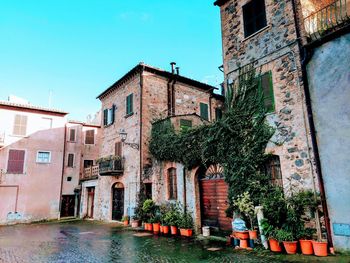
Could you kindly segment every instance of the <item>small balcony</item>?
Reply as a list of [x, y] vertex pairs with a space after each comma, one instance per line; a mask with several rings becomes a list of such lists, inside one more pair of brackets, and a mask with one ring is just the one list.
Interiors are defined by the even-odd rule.
[[340, 29], [346, 25], [350, 23], [350, 0], [336, 0], [330, 4], [325, 6], [319, 10], [310, 14], [304, 18], [304, 24], [306, 32], [310, 41], [318, 40], [331, 33]]
[[99, 172], [100, 176], [117, 176], [122, 175], [124, 171], [123, 161], [124, 160], [120, 158], [118, 159], [114, 159], [100, 160], [99, 163]]
[[82, 176], [81, 175], [81, 180], [86, 180], [97, 179], [99, 174], [99, 166], [95, 165], [96, 166], [92, 166], [85, 168], [84, 168]]

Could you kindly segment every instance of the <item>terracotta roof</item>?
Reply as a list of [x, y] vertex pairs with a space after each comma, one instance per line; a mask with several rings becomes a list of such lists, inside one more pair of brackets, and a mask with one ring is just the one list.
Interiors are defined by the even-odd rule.
[[214, 5], [220, 6], [226, 3], [227, 2], [229, 1], [227, 0], [218, 0], [214, 2]]
[[0, 106], [5, 106], [10, 107], [27, 109], [40, 111], [50, 113], [52, 113], [66, 115], [69, 113], [61, 110], [48, 108], [37, 106], [32, 105], [28, 104], [22, 104], [5, 101], [0, 101]]
[[196, 87], [205, 91], [211, 91], [217, 88], [215, 88], [215, 87], [198, 81], [193, 79], [178, 75], [172, 73], [159, 68], [154, 67], [143, 63], [139, 63], [121, 78], [99, 95], [96, 97], [99, 99], [111, 91], [115, 89], [129, 78], [143, 70], [156, 74], [160, 76], [167, 77], [167, 78], [176, 76], [177, 80], [178, 81]]

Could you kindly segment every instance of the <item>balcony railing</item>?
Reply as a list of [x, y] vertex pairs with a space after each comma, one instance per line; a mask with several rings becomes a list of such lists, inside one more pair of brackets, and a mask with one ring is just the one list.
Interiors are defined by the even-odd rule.
[[99, 166], [95, 165], [97, 166], [92, 166], [85, 168], [84, 167], [82, 178], [81, 176], [81, 180], [85, 180], [94, 179], [98, 178], [99, 172]]
[[123, 163], [123, 159], [119, 159], [115, 160], [103, 160], [99, 162], [99, 172], [100, 176], [109, 176], [122, 175], [124, 171]]
[[304, 18], [304, 23], [305, 29], [311, 41], [319, 39], [326, 35], [326, 34], [339, 27], [340, 27], [346, 23], [350, 22], [350, 0], [337, 0], [332, 3]]

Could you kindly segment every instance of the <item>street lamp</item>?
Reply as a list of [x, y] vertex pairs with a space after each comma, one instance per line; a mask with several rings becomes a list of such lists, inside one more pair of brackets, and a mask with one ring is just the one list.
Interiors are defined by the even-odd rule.
[[120, 137], [122, 142], [124, 142], [122, 143], [131, 147], [131, 148], [139, 150], [139, 144], [135, 143], [132, 143], [126, 142], [127, 136], [127, 132], [123, 129], [122, 128], [119, 132]]

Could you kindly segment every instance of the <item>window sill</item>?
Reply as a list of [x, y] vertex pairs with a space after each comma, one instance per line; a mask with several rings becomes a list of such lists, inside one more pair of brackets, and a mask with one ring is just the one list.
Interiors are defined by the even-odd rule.
[[38, 162], [38, 161], [35, 163], [40, 164], [51, 164], [51, 162]]
[[244, 38], [242, 42], [244, 42], [254, 37], [260, 33], [270, 28], [272, 26], [268, 25], [266, 26], [252, 34]]
[[134, 115], [133, 111], [132, 113], [130, 113], [124, 116], [124, 118], [127, 118], [132, 116], [133, 115]]

